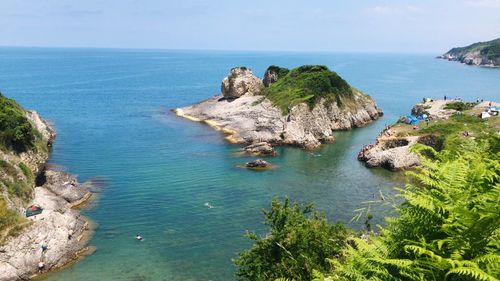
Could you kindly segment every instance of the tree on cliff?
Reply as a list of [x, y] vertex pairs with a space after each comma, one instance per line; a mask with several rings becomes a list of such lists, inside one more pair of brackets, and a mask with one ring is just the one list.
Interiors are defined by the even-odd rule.
[[342, 224], [329, 224], [323, 215], [314, 210], [313, 205], [302, 206], [297, 203], [291, 203], [287, 197], [283, 202], [273, 199], [270, 210], [264, 210], [266, 225], [270, 227], [270, 232], [263, 238], [254, 233], [246, 234], [254, 243], [253, 247], [239, 254], [239, 258], [233, 262], [238, 266], [237, 276], [239, 280], [274, 280], [278, 278], [285, 278], [291, 280], [312, 280], [314, 270], [325, 272], [330, 268], [327, 258], [334, 254], [339, 253], [345, 246], [347, 231]]

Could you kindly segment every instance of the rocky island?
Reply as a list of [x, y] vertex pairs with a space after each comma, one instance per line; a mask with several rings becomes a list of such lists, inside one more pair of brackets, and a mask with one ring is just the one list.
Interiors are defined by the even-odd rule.
[[436, 58], [446, 59], [452, 61], [458, 61], [465, 64], [470, 65], [482, 66], [489, 67], [500, 67], [500, 38], [494, 40], [486, 42], [481, 42], [475, 43], [465, 47], [457, 47], [452, 49], [446, 53], [442, 55]]
[[55, 132], [49, 123], [39, 117], [36, 112], [24, 110], [14, 101], [0, 94], [0, 270], [0, 280], [26, 280], [52, 269], [60, 267], [74, 260], [84, 251], [91, 232], [88, 221], [74, 207], [81, 205], [91, 197], [89, 184], [79, 184], [74, 176], [47, 166], [46, 164], [51, 146], [55, 137]]
[[382, 167], [394, 170], [400, 170], [420, 165], [420, 159], [413, 150], [417, 144], [422, 144], [430, 147], [436, 151], [459, 147], [470, 138], [480, 142], [494, 141], [498, 142], [498, 134], [500, 130], [500, 118], [498, 114], [500, 104], [493, 102], [466, 102], [459, 100], [432, 100], [426, 99], [421, 103], [415, 105], [411, 111], [411, 115], [400, 118], [396, 124], [386, 127], [378, 136], [375, 143], [366, 146], [358, 153], [358, 159], [370, 167]]
[[175, 109], [177, 115], [195, 121], [203, 122], [224, 133], [227, 140], [233, 143], [252, 144], [259, 143], [261, 147], [266, 147], [264, 143], [283, 145], [291, 145], [309, 149], [316, 148], [322, 144], [333, 140], [333, 131], [350, 129], [363, 126], [379, 118], [382, 112], [376, 105], [372, 98], [351, 86], [343, 79], [325, 66], [313, 65], [306, 65], [291, 70], [276, 66], [269, 67], [265, 73], [263, 80], [255, 76], [250, 69], [243, 67], [238, 67], [231, 69], [229, 76], [223, 79], [220, 94], [194, 105]]

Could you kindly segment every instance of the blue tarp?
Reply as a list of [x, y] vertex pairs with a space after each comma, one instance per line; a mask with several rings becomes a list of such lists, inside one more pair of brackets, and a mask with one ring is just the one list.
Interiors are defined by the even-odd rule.
[[414, 116], [410, 115], [409, 115], [407, 116], [406, 117], [406, 123], [409, 124], [414, 125], [418, 124], [420, 120]]

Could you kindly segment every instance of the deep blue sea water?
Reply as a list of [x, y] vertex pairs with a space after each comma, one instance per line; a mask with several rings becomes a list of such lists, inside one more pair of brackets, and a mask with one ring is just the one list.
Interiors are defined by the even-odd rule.
[[[400, 175], [379, 169], [368, 169], [356, 160], [356, 154], [363, 145], [372, 142], [383, 126], [408, 113], [412, 105], [425, 97], [440, 98], [444, 95], [469, 99], [500, 99], [500, 70], [465, 66], [457, 63], [434, 59], [434, 54], [275, 53], [253, 52], [80, 49], [0, 48], [0, 91], [28, 108], [37, 110], [45, 118], [54, 123], [58, 134], [50, 162], [65, 167], [82, 181], [102, 176], [107, 183], [94, 207], [83, 212], [99, 225], [90, 244], [97, 247], [97, 251], [75, 265], [49, 276], [47, 280], [233, 280], [234, 269], [230, 259], [250, 245], [244, 234], [247, 229], [264, 233], [261, 211], [275, 197], [287, 197], [304, 202], [312, 201], [334, 221], [349, 223], [355, 211], [381, 192], [391, 194], [394, 186], [401, 184]], [[206, 126], [176, 117], [169, 109], [191, 104], [219, 93], [221, 80], [233, 66], [245, 65], [253, 69], [259, 77], [271, 63], [289, 68], [305, 64], [324, 64], [336, 71], [350, 83], [373, 97], [385, 113], [383, 118], [367, 127], [337, 134], [335, 142], [312, 153], [289, 147], [278, 148], [279, 156], [269, 160], [280, 167], [273, 171], [255, 172], [234, 167], [251, 158], [238, 155], [239, 146], [226, 143], [219, 133]], [[374, 213], [377, 223], [388, 212], [380, 208]], [[145, 238], [143, 242], [134, 241], [136, 232]], [[216, 207], [210, 210], [203, 205], [208, 201]], [[359, 229], [361, 222], [353, 222], [351, 226]]]

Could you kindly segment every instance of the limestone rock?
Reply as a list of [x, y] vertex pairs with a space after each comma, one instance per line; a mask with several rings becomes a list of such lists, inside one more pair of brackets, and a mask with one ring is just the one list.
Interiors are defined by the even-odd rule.
[[420, 164], [420, 160], [418, 156], [410, 152], [410, 147], [418, 141], [418, 137], [411, 137], [403, 138], [391, 137], [389, 138], [379, 138], [376, 144], [364, 147], [362, 151], [358, 155], [358, 159], [365, 162], [368, 167], [383, 167], [392, 170], [399, 170], [409, 168]]
[[[233, 68], [229, 77], [224, 78], [222, 85], [222, 95], [216, 96], [191, 106], [175, 109], [177, 115], [193, 121], [203, 122], [224, 133], [227, 140], [233, 143], [251, 144], [261, 142], [266, 142], [270, 144], [286, 144], [308, 149], [312, 149], [333, 140], [333, 132], [337, 130], [345, 130], [363, 126], [379, 118], [383, 114], [370, 97], [349, 86], [349, 96], [341, 106], [334, 99], [319, 98], [312, 108], [309, 104], [301, 103], [290, 105], [288, 112], [284, 112], [263, 95], [255, 95], [256, 90], [262, 88], [262, 83], [259, 79], [252, 75], [250, 70], [245, 68]], [[288, 75], [289, 69], [271, 66], [266, 73], [266, 79], [268, 85], [281, 75]], [[317, 68], [323, 71], [328, 70], [325, 66]]]
[[[31, 278], [37, 271], [37, 266], [40, 261], [43, 261], [45, 265], [45, 270], [48, 270], [59, 267], [77, 258], [78, 251], [84, 248], [91, 234], [91, 230], [86, 219], [80, 215], [78, 211], [72, 209], [70, 203], [44, 186], [35, 188], [35, 194], [32, 203], [40, 206], [44, 209], [42, 213], [33, 217], [28, 218], [30, 222], [29, 226], [23, 230], [21, 234], [8, 240], [4, 245], [0, 246], [0, 281], [15, 280], [25, 280]], [[54, 172], [53, 177], [61, 176], [61, 179], [52, 179], [56, 182], [65, 181], [69, 175], [58, 172]], [[47, 251], [42, 252], [42, 244], [48, 247]], [[78, 185], [75, 179], [72, 177], [73, 182]], [[68, 235], [72, 233], [71, 237]]]
[[253, 169], [258, 168], [262, 169], [263, 168], [267, 168], [271, 167], [271, 164], [268, 162], [264, 160], [260, 159], [257, 159], [246, 163], [245, 166], [245, 167]]
[[235, 99], [240, 97], [246, 94], [254, 95], [259, 94], [263, 86], [262, 81], [258, 77], [254, 76], [251, 70], [245, 67], [235, 67], [230, 70], [230, 75], [224, 78], [221, 85], [221, 91], [224, 98], [229, 99]]
[[381, 113], [374, 102], [361, 93], [355, 93], [354, 98], [357, 103], [356, 107], [344, 108], [322, 101], [311, 110], [307, 104], [302, 103], [293, 107], [288, 115], [283, 115], [280, 109], [276, 107], [265, 97], [246, 94], [235, 100], [231, 101], [225, 100], [218, 96], [209, 99], [197, 104], [175, 110], [177, 115], [192, 120], [201, 121], [225, 133], [228, 142], [249, 144], [257, 142], [267, 142], [273, 144], [286, 144], [308, 149], [312, 149], [333, 140], [333, 132], [337, 130], [345, 130], [363, 126], [380, 117]]
[[270, 143], [264, 142], [257, 142], [259, 143], [254, 143], [244, 147], [244, 151], [249, 154], [254, 155], [272, 156], [276, 156], [276, 152]]

